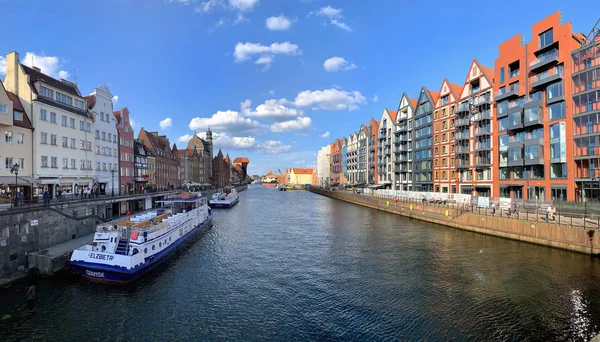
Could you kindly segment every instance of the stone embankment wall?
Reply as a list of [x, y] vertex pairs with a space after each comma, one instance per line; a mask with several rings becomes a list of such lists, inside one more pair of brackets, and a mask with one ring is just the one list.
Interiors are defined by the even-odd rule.
[[311, 192], [333, 198], [407, 217], [460, 229], [516, 240], [564, 249], [593, 255], [600, 254], [600, 231], [593, 229], [552, 222], [522, 220], [513, 218], [478, 214], [469, 212], [454, 208], [447, 208], [443, 206], [432, 206], [424, 204], [395, 203], [388, 200], [365, 195], [358, 195], [343, 191], [330, 191], [311, 187]]
[[36, 252], [49, 247], [93, 232], [98, 221], [97, 217], [90, 215], [79, 218], [72, 218], [62, 214], [60, 210], [54, 210], [48, 207], [40, 207], [33, 210], [12, 213], [8, 215], [0, 215], [0, 278], [20, 270], [28, 269], [27, 255], [32, 252]]

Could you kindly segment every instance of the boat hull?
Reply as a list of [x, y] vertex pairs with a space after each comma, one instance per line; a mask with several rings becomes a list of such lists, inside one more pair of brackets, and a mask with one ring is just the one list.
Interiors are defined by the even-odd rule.
[[73, 273], [81, 275], [82, 277], [96, 282], [117, 283], [123, 284], [131, 282], [155, 268], [163, 262], [176, 251], [199, 234], [209, 229], [212, 222], [212, 214], [203, 222], [195, 227], [167, 248], [156, 254], [145, 259], [145, 263], [131, 270], [124, 269], [120, 267], [100, 264], [96, 264], [83, 261], [71, 261], [70, 264]]
[[231, 208], [236, 205], [239, 201], [239, 200], [237, 197], [234, 201], [230, 202], [210, 202], [210, 200], [208, 205], [212, 208]]
[[269, 187], [276, 187], [277, 185], [277, 183], [261, 183], [262, 186]]

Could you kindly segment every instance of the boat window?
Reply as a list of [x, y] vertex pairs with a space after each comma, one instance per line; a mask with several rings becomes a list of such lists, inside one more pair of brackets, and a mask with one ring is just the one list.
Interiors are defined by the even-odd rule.
[[148, 248], [145, 248], [144, 251], [147, 255], [148, 252]]
[[164, 243], [167, 244], [167, 239], [165, 239]]
[[159, 248], [163, 245], [161, 244], [163, 243], [159, 242]]
[[171, 241], [171, 237], [169, 237], [169, 241]]
[[152, 245], [152, 250], [155, 250], [155, 245]]

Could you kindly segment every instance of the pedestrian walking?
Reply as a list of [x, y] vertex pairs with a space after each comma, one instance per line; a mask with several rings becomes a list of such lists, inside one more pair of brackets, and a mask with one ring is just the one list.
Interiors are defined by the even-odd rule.
[[546, 210], [545, 216], [545, 220], [548, 224], [550, 216], [552, 212], [552, 210], [551, 206], [548, 206]]
[[495, 216], [496, 209], [496, 205], [494, 202], [492, 205], [492, 216]]
[[24, 195], [21, 191], [21, 193], [19, 193], [19, 204], [22, 205], [24, 204]]

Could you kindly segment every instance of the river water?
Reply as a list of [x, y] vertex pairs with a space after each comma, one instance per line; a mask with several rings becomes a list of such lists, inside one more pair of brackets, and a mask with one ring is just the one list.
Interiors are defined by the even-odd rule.
[[600, 331], [600, 261], [589, 256], [432, 225], [331, 199], [304, 191], [279, 191], [254, 185], [242, 193], [239, 205], [229, 210], [215, 210], [213, 228], [180, 255], [169, 260], [167, 264], [127, 287], [86, 282], [67, 273], [38, 281], [36, 306], [29, 308], [25, 305], [23, 284], [0, 291], [0, 341], [28, 339], [39, 340], [133, 341], [140, 340], [251, 341], [330, 340], [389, 341], [436, 340], [521, 341], [586, 340]]

